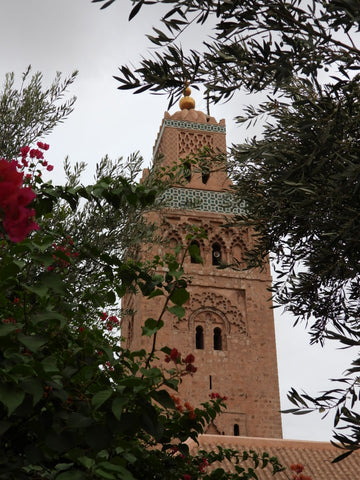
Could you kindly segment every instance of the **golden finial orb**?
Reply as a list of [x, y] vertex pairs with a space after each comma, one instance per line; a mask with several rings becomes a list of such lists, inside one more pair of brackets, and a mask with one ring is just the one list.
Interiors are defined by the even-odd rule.
[[183, 110], [188, 109], [186, 110], [194, 109], [195, 107], [195, 100], [190, 96], [191, 92], [191, 89], [187, 86], [186, 86], [183, 91], [184, 97], [181, 98], [179, 102], [180, 109]]

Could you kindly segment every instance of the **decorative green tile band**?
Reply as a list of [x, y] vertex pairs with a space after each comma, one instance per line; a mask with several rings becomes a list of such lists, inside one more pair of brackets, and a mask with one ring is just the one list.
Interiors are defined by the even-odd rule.
[[161, 200], [165, 202], [167, 208], [171, 208], [203, 211], [227, 214], [236, 214], [245, 215], [245, 200], [241, 201], [240, 205], [234, 206], [232, 194], [225, 192], [219, 192], [203, 190], [192, 189], [172, 187], [163, 194]]
[[164, 119], [164, 126], [179, 128], [183, 128], [200, 131], [216, 132], [221, 133], [226, 133], [226, 127], [224, 126], [205, 123], [188, 122], [186, 121], [176, 120]]

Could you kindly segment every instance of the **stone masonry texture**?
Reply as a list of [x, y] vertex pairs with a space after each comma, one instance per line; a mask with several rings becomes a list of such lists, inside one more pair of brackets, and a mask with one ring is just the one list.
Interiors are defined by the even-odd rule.
[[[282, 434], [273, 314], [271, 308], [269, 288], [271, 281], [268, 267], [263, 270], [237, 270], [230, 268], [219, 269], [214, 263], [214, 255], [220, 256], [221, 262], [232, 264], [236, 258], [241, 264], [243, 252], [254, 242], [251, 232], [232, 227], [224, 227], [225, 219], [223, 214], [199, 209], [169, 208], [164, 203], [164, 207], [150, 214], [149, 219], [159, 224], [159, 231], [167, 242], [144, 249], [143, 257], [149, 258], [172, 250], [175, 245], [186, 245], [186, 237], [190, 224], [202, 228], [207, 232], [207, 238], [198, 241], [203, 263], [193, 263], [188, 255], [183, 266], [186, 275], [190, 280], [189, 288], [190, 298], [185, 305], [186, 314], [180, 322], [168, 312], [164, 319], [165, 324], [158, 335], [157, 348], [164, 346], [175, 347], [185, 356], [190, 353], [194, 354], [197, 373], [184, 377], [179, 389], [181, 399], [197, 406], [206, 401], [212, 392], [228, 397], [227, 410], [208, 427], [207, 433], [256, 437], [281, 438]], [[199, 112], [193, 111], [192, 115], [196, 122], [189, 121], [179, 112], [172, 116], [166, 113], [156, 143], [156, 154], [161, 152], [163, 165], [170, 166], [182, 156], [196, 153], [196, 149], [206, 146], [225, 152], [226, 148], [224, 120], [219, 123]], [[159, 318], [165, 297], [156, 297], [148, 301], [140, 294], [134, 295], [126, 294], [122, 305], [133, 310], [133, 314], [124, 316], [122, 320], [122, 334], [126, 346], [132, 349], [150, 348], [150, 340], [141, 336], [141, 326], [148, 317]], [[211, 172], [205, 183], [200, 171], [194, 170], [189, 183], [178, 187], [209, 192], [223, 192], [228, 190], [231, 184], [224, 166]], [[160, 351], [159, 362], [163, 362], [164, 356]]]

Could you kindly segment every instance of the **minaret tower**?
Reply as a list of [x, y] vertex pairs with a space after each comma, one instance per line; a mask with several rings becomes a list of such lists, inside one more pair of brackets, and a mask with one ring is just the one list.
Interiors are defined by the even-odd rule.
[[[220, 263], [232, 264], [235, 258], [241, 262], [244, 252], [252, 241], [251, 232], [224, 226], [226, 216], [241, 212], [245, 205], [238, 205], [236, 210], [232, 208], [230, 191], [231, 182], [227, 175], [224, 162], [202, 170], [185, 160], [187, 184], [170, 188], [166, 193], [166, 206], [153, 214], [170, 246], [186, 243], [187, 227], [191, 224], [206, 230], [208, 238], [197, 241], [203, 264], [190, 257], [185, 260], [184, 271], [191, 280], [189, 288], [190, 300], [184, 305], [187, 315], [180, 321], [168, 314], [164, 326], [159, 333], [158, 348], [165, 345], [176, 348], [184, 355], [193, 352], [198, 370], [193, 376], [185, 376], [179, 391], [180, 398], [196, 406], [205, 401], [212, 392], [228, 397], [226, 412], [220, 415], [209, 428], [207, 433], [258, 437], [281, 438], [282, 434], [274, 326], [268, 288], [271, 283], [270, 269], [238, 271], [230, 268], [218, 269]], [[206, 147], [216, 152], [226, 153], [226, 129], [224, 120], [217, 122], [214, 118], [196, 110], [188, 86], [180, 103], [180, 110], [173, 114], [165, 113], [154, 148], [154, 161], [161, 155], [162, 166], [170, 166]], [[145, 299], [140, 295], [126, 296], [124, 304], [135, 311], [132, 317], [124, 317], [122, 324], [122, 334], [128, 347], [134, 350], [149, 347], [141, 333], [141, 325], [147, 317], [157, 318], [162, 308], [161, 297], [156, 297], [150, 300]], [[166, 247], [159, 246], [155, 253], [165, 253]]]

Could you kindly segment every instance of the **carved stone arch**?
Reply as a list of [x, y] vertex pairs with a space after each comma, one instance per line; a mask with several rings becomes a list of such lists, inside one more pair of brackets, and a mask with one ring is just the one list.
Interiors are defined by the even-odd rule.
[[246, 247], [246, 241], [245, 241], [243, 236], [239, 235], [234, 235], [232, 238], [230, 245], [230, 248], [237, 244], [241, 245], [241, 246], [244, 250]]
[[198, 317], [198, 322], [206, 324], [207, 320], [206, 315], [208, 313], [213, 313], [212, 320], [212, 326], [221, 325], [224, 327], [224, 331], [227, 335], [231, 333], [231, 325], [226, 317], [225, 313], [213, 307], [208, 307], [204, 306], [199, 308], [191, 313], [188, 322], [188, 326], [190, 331], [194, 330], [196, 320]]
[[[204, 259], [206, 250], [206, 245], [203, 238], [196, 238], [192, 241], [190, 243], [188, 239], [187, 241], [184, 234], [184, 241], [183, 245], [187, 247], [189, 244], [194, 243], [198, 245], [199, 249], [200, 256]], [[191, 261], [191, 257], [187, 254], [187, 261], [193, 263], [195, 263]], [[186, 234], [188, 233], [188, 229], [184, 229]], [[201, 266], [201, 262], [194, 262], [196, 263], [200, 263]]]
[[223, 238], [223, 237], [218, 234], [214, 235], [212, 235], [209, 239], [210, 244], [217, 243], [220, 245], [224, 252], [225, 252], [227, 247], [226, 243]]
[[[204, 349], [209, 351], [216, 350], [221, 350], [226, 351], [228, 342], [227, 339], [231, 330], [231, 326], [224, 312], [212, 307], [201, 307], [195, 311], [192, 312], [188, 320], [188, 328], [191, 333], [192, 331], [193, 341], [195, 344], [195, 349]], [[199, 330], [201, 328], [202, 341], [198, 338]]]
[[177, 230], [172, 228], [170, 229], [165, 231], [164, 233], [164, 237], [169, 241], [172, 239], [176, 240], [177, 244], [183, 245], [183, 240], [181, 236]]
[[191, 313], [189, 318], [189, 329], [193, 326], [190, 322], [194, 318], [194, 315], [197, 311], [202, 312], [206, 311], [219, 312], [223, 318], [225, 318], [228, 325], [233, 326], [242, 334], [248, 335], [245, 317], [245, 304], [239, 308], [239, 305], [233, 305], [230, 300], [223, 296], [207, 291], [199, 293], [194, 293], [190, 298], [190, 305], [189, 305]]
[[228, 261], [228, 254], [226, 242], [224, 240], [220, 235], [216, 234], [209, 238], [209, 242], [211, 251], [211, 261], [212, 265], [219, 265]]
[[179, 222], [176, 226], [176, 228], [184, 234], [188, 232], [188, 227], [189, 227], [188, 223], [184, 222], [180, 223]]
[[209, 234], [212, 230], [212, 226], [210, 222], [205, 220], [203, 220], [201, 224], [201, 228], [205, 230], [207, 232], [208, 236]]
[[237, 237], [233, 238], [231, 243], [230, 250], [231, 257], [230, 261], [233, 262], [236, 260], [240, 263], [244, 262], [243, 261], [244, 253], [245, 253], [247, 249], [246, 244], [242, 236], [235, 236]]
[[174, 224], [168, 221], [164, 221], [161, 226], [162, 233], [161, 238], [161, 245], [163, 248], [164, 252], [170, 253], [174, 253], [174, 249], [177, 245], [184, 246], [183, 238]]

